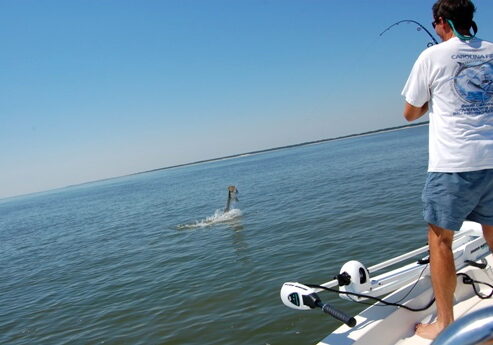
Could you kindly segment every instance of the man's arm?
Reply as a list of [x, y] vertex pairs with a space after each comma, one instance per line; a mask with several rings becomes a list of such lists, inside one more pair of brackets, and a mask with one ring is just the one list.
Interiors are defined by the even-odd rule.
[[428, 102], [426, 102], [423, 106], [419, 107], [416, 107], [406, 102], [405, 103], [404, 112], [403, 114], [406, 120], [410, 122], [415, 120], [419, 118], [425, 114], [428, 110]]

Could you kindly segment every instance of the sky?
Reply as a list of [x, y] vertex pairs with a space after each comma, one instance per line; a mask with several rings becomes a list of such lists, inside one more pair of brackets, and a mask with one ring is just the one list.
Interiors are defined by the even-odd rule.
[[[399, 20], [410, 19], [420, 22], [438, 38], [431, 26], [433, 0], [128, 0], [0, 0], [0, 198], [25, 194], [202, 160], [407, 124], [402, 116], [403, 100], [400, 93], [415, 60], [431, 39], [414, 24], [403, 23], [380, 35], [390, 25]], [[479, 29], [478, 37], [493, 40], [493, 0], [476, 0], [476, 19]]]

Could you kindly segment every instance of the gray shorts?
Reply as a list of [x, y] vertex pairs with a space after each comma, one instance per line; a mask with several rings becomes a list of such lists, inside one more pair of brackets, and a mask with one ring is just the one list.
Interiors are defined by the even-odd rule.
[[459, 230], [464, 220], [468, 220], [477, 222], [481, 224], [493, 225], [493, 169], [458, 173], [451, 173], [429, 172], [422, 195], [424, 206], [423, 212], [424, 218], [429, 224], [433, 224], [445, 229], [457, 231]]

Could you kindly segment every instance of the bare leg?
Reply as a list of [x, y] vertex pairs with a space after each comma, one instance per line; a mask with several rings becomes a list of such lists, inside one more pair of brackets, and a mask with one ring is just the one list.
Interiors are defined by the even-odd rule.
[[493, 226], [489, 225], [484, 225], [483, 223], [482, 227], [483, 231], [483, 235], [491, 251], [493, 252]]
[[456, 277], [455, 265], [453, 257], [452, 246], [454, 232], [430, 224], [428, 231], [428, 239], [430, 251], [430, 267], [432, 284], [436, 300], [437, 310], [437, 322], [430, 324], [418, 324], [416, 327], [416, 334], [424, 338], [433, 339], [445, 328], [454, 321], [453, 310], [453, 306], [454, 294], [457, 282]]

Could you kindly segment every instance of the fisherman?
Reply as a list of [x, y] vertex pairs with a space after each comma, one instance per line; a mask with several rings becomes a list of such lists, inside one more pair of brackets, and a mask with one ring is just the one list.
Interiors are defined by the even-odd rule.
[[459, 230], [464, 220], [471, 220], [482, 224], [483, 234], [488, 245], [493, 251], [493, 72], [493, 43], [476, 38], [477, 26], [473, 20], [474, 4], [468, 0], [438, 0], [433, 6], [433, 27], [443, 42], [427, 49], [418, 57], [402, 92], [405, 98], [404, 117], [409, 121], [416, 120], [429, 111], [429, 155], [428, 174], [422, 195], [424, 220], [428, 223], [428, 240], [430, 251], [430, 262], [431, 278], [437, 306], [437, 319], [433, 324], [416, 324], [416, 334], [424, 338], [433, 339], [454, 320], [453, 303], [456, 284], [456, 274], [452, 252], [453, 232]]
[[231, 206], [231, 202], [237, 202], [240, 200], [237, 198], [237, 194], [239, 194], [239, 192], [235, 186], [232, 185], [228, 187], [228, 196], [226, 206], [224, 210], [225, 213], [229, 211], [230, 211]]

